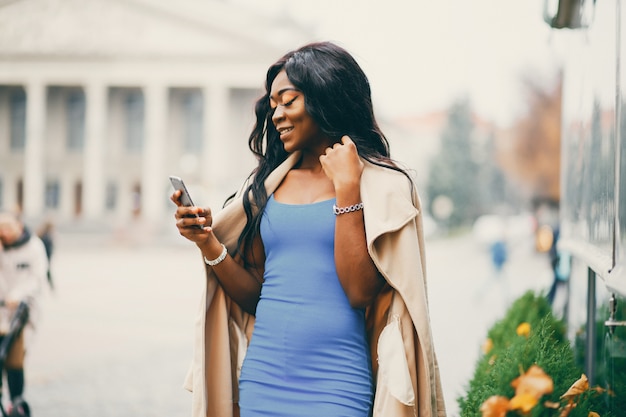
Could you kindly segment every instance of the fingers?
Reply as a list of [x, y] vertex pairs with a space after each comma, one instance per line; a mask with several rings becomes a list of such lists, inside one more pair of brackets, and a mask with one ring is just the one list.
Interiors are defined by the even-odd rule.
[[200, 229], [205, 228], [207, 225], [208, 227], [206, 218], [202, 217], [190, 216], [185, 216], [179, 217], [177, 216], [176, 225], [179, 229], [190, 229], [188, 228]]
[[[346, 149], [352, 148], [355, 153], [356, 153], [356, 145], [348, 135], [344, 135], [343, 137], [342, 135], [341, 141], [336, 143], [331, 147], [326, 148], [323, 153], [322, 156], [328, 156], [335, 150]], [[345, 146], [347, 148], [342, 148]]]
[[182, 191], [180, 190], [175, 190], [170, 197], [170, 200], [179, 207], [182, 206], [182, 202], [180, 200], [181, 194], [182, 196]]
[[183, 206], [181, 200], [182, 191], [177, 190], [172, 193], [170, 198], [177, 207], [174, 216], [176, 220], [175, 224], [181, 235], [190, 240], [195, 242], [199, 242], [207, 239], [212, 231], [211, 227], [212, 223], [211, 209], [207, 208], [206, 209], [194, 206], [192, 207]]
[[176, 221], [176, 225], [182, 233], [182, 229], [194, 228], [195, 229], [201, 229], [209, 227], [212, 225], [212, 217], [211, 210], [208, 208], [192, 207], [178, 206], [174, 214]]
[[341, 142], [344, 146], [345, 145], [351, 144], [354, 145], [354, 143], [348, 135], [344, 135], [343, 137], [342, 135]]

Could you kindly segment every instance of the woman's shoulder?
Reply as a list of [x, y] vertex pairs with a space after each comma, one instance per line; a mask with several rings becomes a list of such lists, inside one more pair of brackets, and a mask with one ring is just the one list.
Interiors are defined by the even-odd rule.
[[413, 172], [410, 170], [397, 164], [390, 165], [390, 163], [383, 163], [379, 164], [364, 160], [364, 173], [369, 181], [376, 182], [386, 183], [388, 188], [393, 186], [410, 187], [406, 189], [411, 189], [414, 184]]
[[363, 186], [369, 189], [374, 189], [379, 191], [375, 192], [385, 198], [390, 198], [394, 195], [402, 200], [406, 200], [415, 207], [419, 209], [421, 206], [420, 199], [416, 184], [414, 171], [397, 165], [393, 167], [379, 165], [368, 161], [364, 161], [364, 169], [362, 179]]

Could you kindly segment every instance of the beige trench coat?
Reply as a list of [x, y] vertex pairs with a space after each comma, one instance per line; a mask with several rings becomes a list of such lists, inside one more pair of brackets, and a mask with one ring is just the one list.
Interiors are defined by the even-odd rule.
[[[365, 162], [361, 187], [368, 250], [373, 261], [388, 283], [366, 314], [372, 354], [372, 363], [376, 385], [373, 417], [446, 417], [438, 367], [431, 333], [427, 299], [424, 250], [420, 202], [416, 191], [410, 189], [406, 178], [403, 174]], [[207, 267], [206, 285], [196, 323], [193, 359], [184, 387], [193, 392], [192, 417], [238, 417], [238, 376], [252, 332], [254, 317], [242, 311], [223, 291], [212, 272], [211, 268]], [[231, 253], [236, 247], [238, 237], [246, 221], [240, 196], [214, 216], [213, 227], [216, 235], [227, 247]], [[274, 191], [300, 156], [295, 152], [266, 179], [268, 195]]]

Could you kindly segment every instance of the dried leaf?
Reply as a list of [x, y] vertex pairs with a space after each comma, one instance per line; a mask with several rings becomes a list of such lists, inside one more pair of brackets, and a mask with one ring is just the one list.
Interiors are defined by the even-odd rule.
[[509, 405], [509, 410], [519, 410], [523, 413], [527, 413], [531, 411], [534, 406], [538, 404], [538, 399], [533, 393], [529, 392], [517, 395], [516, 395], [510, 400]]
[[538, 400], [542, 396], [553, 392], [553, 379], [545, 373], [540, 367], [533, 365], [528, 369], [526, 373], [512, 381], [511, 385], [516, 389], [516, 396], [520, 395], [529, 394], [533, 395]]
[[559, 415], [559, 417], [568, 417], [570, 413], [576, 406], [576, 404], [572, 402], [566, 404], [563, 409]]
[[561, 404], [561, 403], [549, 401], [545, 401], [544, 403], [544, 407], [547, 408], [552, 409], [556, 409], [560, 408]]
[[599, 394], [601, 394], [605, 392], [609, 392], [610, 395], [614, 395], [614, 393], [610, 394], [612, 393], [606, 390], [606, 389], [599, 386], [594, 387], [589, 389], [596, 392]]
[[589, 388], [588, 380], [585, 374], [582, 374], [581, 378], [574, 383], [568, 390], [565, 394], [564, 394], [559, 398], [570, 400], [588, 390]]
[[508, 398], [501, 396], [491, 396], [481, 405], [480, 410], [482, 414], [482, 417], [505, 417], [509, 406], [509, 402]]
[[531, 328], [530, 323], [524, 322], [520, 324], [519, 324], [516, 330], [517, 335], [527, 337], [527, 339], [530, 334]]

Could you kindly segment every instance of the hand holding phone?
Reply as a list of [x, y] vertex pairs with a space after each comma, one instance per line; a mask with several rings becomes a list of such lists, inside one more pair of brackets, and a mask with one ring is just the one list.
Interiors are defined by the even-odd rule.
[[181, 190], [181, 195], [180, 200], [183, 206], [188, 207], [195, 206], [186, 187], [183, 181], [180, 177], [174, 176], [169, 176], [170, 181], [172, 185], [175, 190]]
[[[181, 192], [180, 201], [183, 206], [187, 207], [191, 207], [195, 206], [185, 185], [183, 181], [180, 177], [174, 176], [169, 176], [170, 181], [172, 185], [175, 190], [180, 190]], [[194, 225], [190, 227], [202, 229], [202, 225]], [[199, 217], [196, 213], [195, 216], [187, 216], [190, 217]]]

